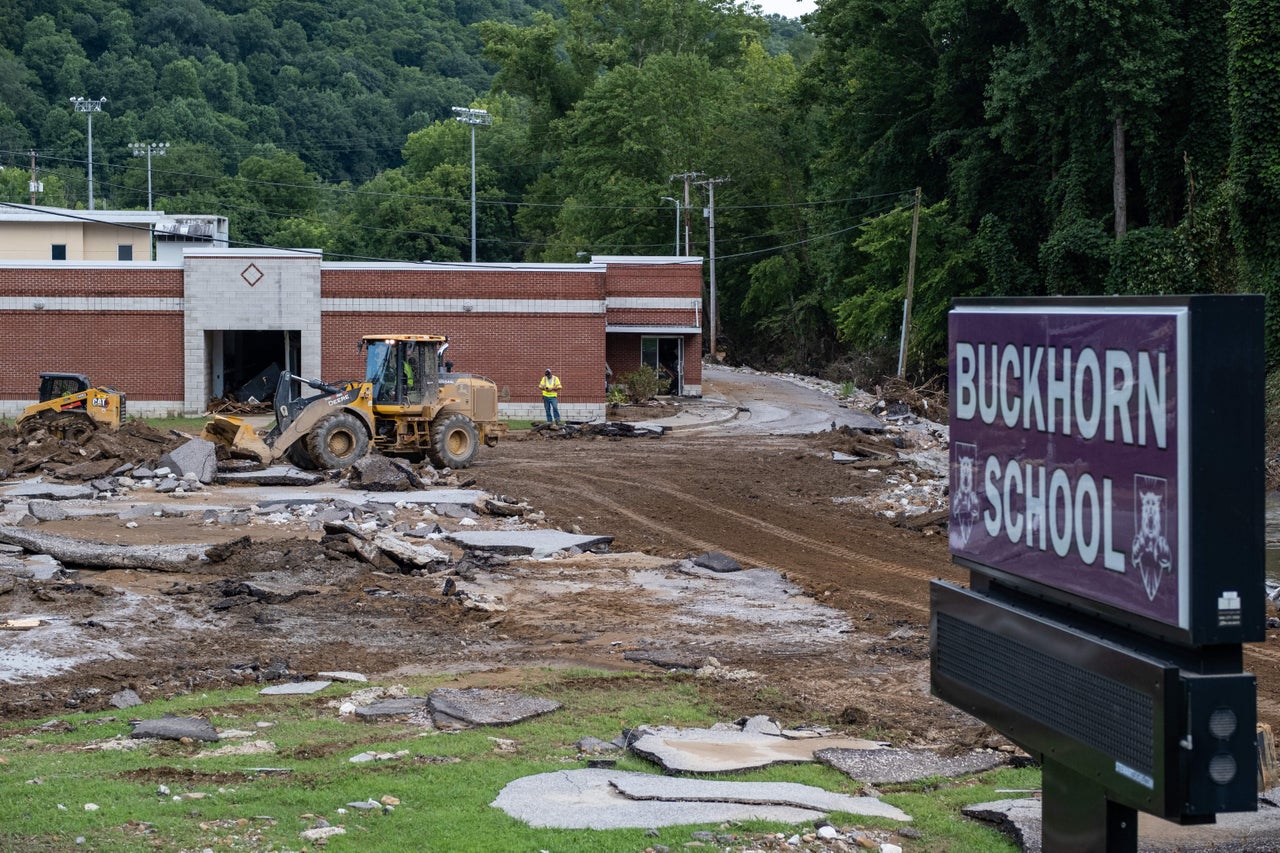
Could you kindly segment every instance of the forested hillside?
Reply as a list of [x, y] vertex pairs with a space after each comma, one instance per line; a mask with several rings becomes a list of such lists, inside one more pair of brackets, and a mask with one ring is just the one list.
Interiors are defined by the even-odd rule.
[[[579, 253], [672, 254], [683, 240], [673, 198], [688, 215], [691, 254], [708, 256], [712, 188], [721, 346], [756, 365], [821, 370], [836, 364], [853, 379], [893, 366], [899, 337], [913, 202], [920, 187], [921, 211], [910, 372], [926, 379], [944, 367], [946, 307], [954, 295], [1275, 291], [1280, 273], [1280, 9], [1270, 0], [825, 0], [804, 25], [721, 0], [374, 0], [336, 4], [294, 0], [65, 1], [56, 7], [18, 0], [0, 13], [0, 199], [25, 203], [32, 150], [44, 189], [38, 204], [86, 206], [87, 123], [67, 99], [107, 97], [93, 124], [97, 206], [145, 208], [147, 175], [129, 142], [168, 141], [169, 153], [152, 164], [157, 209], [229, 216], [235, 239], [251, 245], [322, 247], [331, 257], [455, 260], [470, 258], [471, 127], [452, 120], [451, 106], [485, 108], [493, 124], [475, 126], [479, 261], [573, 261]], [[1271, 312], [1269, 353], [1280, 356], [1280, 323]]]

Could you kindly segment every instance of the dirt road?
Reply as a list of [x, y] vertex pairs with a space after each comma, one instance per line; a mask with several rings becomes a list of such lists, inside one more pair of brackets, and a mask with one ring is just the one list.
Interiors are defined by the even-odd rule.
[[[321, 549], [314, 524], [259, 516], [245, 528], [209, 523], [205, 513], [149, 517], [128, 530], [114, 515], [43, 523], [40, 530], [113, 542], [209, 542], [249, 535], [253, 543], [223, 562], [180, 574], [82, 571], [71, 581], [26, 581], [0, 596], [0, 617], [43, 617], [49, 629], [0, 636], [0, 719], [103, 706], [112, 692], [128, 686], [147, 696], [263, 680], [271, 673], [353, 669], [382, 680], [427, 672], [472, 673], [475, 685], [500, 684], [505, 667], [566, 664], [638, 670], [719, 662], [712, 675], [725, 715], [768, 713], [789, 724], [834, 722], [855, 733], [875, 733], [899, 743], [972, 745], [991, 735], [975, 721], [928, 696], [928, 582], [935, 577], [963, 583], [967, 575], [950, 564], [942, 529], [899, 527], [873, 510], [888, 505], [889, 488], [914, 488], [928, 478], [915, 467], [887, 462], [872, 468], [833, 464], [830, 451], [849, 439], [812, 431], [864, 417], [797, 383], [717, 369], [706, 376], [707, 405], [747, 408], [729, 423], [674, 432], [660, 439], [553, 438], [535, 434], [502, 442], [465, 474], [489, 492], [522, 498], [546, 515], [545, 525], [614, 537], [611, 555], [483, 561], [459, 553], [460, 573], [449, 578], [381, 573]], [[1260, 718], [1280, 726], [1280, 651], [1271, 639], [1246, 653], [1246, 666], [1258, 673]], [[715, 577], [690, 573], [683, 559], [718, 550], [745, 565], [780, 572], [744, 572]], [[5, 678], [5, 662], [24, 650], [59, 653], [47, 670]], [[469, 610], [445, 593], [454, 580], [459, 587], [500, 600], [505, 610]], [[304, 594], [282, 601], [246, 592], [246, 582], [306, 589]], [[225, 486], [200, 497], [198, 502], [235, 503], [237, 490]], [[385, 511], [416, 524], [431, 513], [407, 506]]]
[[[962, 582], [966, 576], [949, 563], [944, 535], [900, 529], [860, 506], [856, 499], [883, 490], [891, 468], [855, 469], [833, 464], [828, 442], [805, 437], [808, 432], [867, 417], [838, 407], [832, 398], [786, 381], [718, 369], [708, 374], [707, 398], [723, 398], [748, 410], [730, 422], [707, 428], [674, 432], [661, 440], [561, 441], [546, 438], [503, 444], [472, 472], [482, 487], [526, 497], [543, 509], [554, 526], [614, 534], [614, 551], [639, 550], [676, 559], [710, 550], [726, 553], [744, 565], [777, 569], [819, 602], [848, 614], [849, 625], [840, 642], [772, 648], [769, 643], [706, 649], [725, 665], [765, 673], [770, 695], [790, 699], [790, 715], [814, 714], [866, 724], [914, 741], [971, 740], [977, 727], [928, 695], [928, 582], [938, 576]], [[615, 614], [597, 613], [603, 628]]]

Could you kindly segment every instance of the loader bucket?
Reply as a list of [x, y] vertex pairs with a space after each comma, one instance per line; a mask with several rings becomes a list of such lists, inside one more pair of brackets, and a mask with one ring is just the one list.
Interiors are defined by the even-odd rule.
[[200, 437], [225, 447], [234, 455], [246, 458], [253, 458], [264, 464], [270, 463], [272, 452], [247, 420], [235, 417], [219, 415], [205, 425]]

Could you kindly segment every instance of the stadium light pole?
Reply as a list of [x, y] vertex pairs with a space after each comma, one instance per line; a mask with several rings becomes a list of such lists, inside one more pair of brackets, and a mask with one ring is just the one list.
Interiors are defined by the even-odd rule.
[[476, 263], [476, 243], [477, 239], [476, 210], [476, 172], [475, 133], [477, 125], [488, 125], [492, 123], [492, 118], [486, 110], [454, 106], [452, 110], [455, 114], [455, 120], [471, 125], [471, 262]]
[[671, 197], [660, 197], [660, 200], [673, 202], [675, 206], [675, 255], [680, 256], [680, 225], [681, 203], [679, 199]]
[[102, 111], [103, 107], [107, 100], [105, 97], [94, 99], [78, 97], [68, 99], [73, 105], [76, 112], [82, 112], [86, 114], [88, 122], [88, 199], [90, 212], [95, 210], [93, 176], [93, 151], [92, 118], [93, 113]]
[[152, 211], [152, 173], [151, 164], [152, 156], [165, 156], [170, 143], [164, 142], [132, 142], [130, 147], [134, 157], [146, 156], [147, 162], [148, 211]]

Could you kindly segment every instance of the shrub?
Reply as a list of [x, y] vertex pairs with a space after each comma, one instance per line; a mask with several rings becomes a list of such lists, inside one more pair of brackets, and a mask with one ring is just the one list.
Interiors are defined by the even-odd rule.
[[627, 399], [634, 403], [644, 402], [660, 394], [666, 393], [670, 386], [670, 381], [659, 377], [653, 369], [646, 367], [642, 367], [619, 377], [619, 384], [624, 388]]

